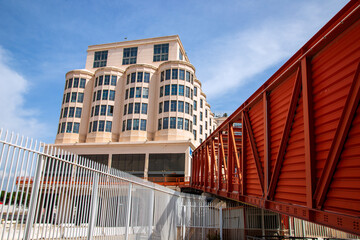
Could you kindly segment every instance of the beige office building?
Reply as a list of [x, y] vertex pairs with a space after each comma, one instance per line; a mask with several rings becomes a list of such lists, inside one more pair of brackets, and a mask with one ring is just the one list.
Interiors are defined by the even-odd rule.
[[71, 70], [66, 75], [66, 80], [57, 135], [54, 145], [90, 158], [94, 160], [141, 177], [190, 176], [191, 156], [191, 150], [201, 143], [215, 128], [214, 116], [206, 100], [206, 96], [201, 89], [201, 82], [196, 78], [194, 66], [190, 63], [182, 44], [178, 36], [169, 36], [154, 38], [88, 46], [85, 69]]

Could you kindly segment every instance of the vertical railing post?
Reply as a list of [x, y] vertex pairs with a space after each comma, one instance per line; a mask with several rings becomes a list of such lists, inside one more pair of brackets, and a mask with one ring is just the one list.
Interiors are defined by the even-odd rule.
[[264, 209], [261, 209], [261, 222], [262, 234], [262, 238], [265, 239], [265, 233], [266, 235], [265, 230], [265, 224], [264, 213]]
[[221, 206], [219, 209], [219, 220], [220, 236], [220, 240], [224, 239], [223, 238], [223, 210]]
[[150, 196], [149, 207], [148, 205], [149, 209], [148, 224], [149, 224], [148, 228], [149, 236], [148, 234], [148, 239], [152, 239], [151, 238], [153, 223], [154, 207], [154, 190], [152, 189], [150, 189]]
[[98, 173], [95, 173], [93, 180], [92, 194], [90, 208], [90, 215], [88, 233], [88, 240], [91, 240], [93, 235], [96, 222], [98, 199], [98, 189], [99, 177]]
[[182, 206], [182, 239], [185, 240], [186, 228], [186, 210], [185, 201]]
[[126, 224], [125, 235], [125, 239], [128, 240], [129, 228], [130, 222], [131, 210], [131, 206], [132, 190], [132, 183], [129, 183], [128, 195], [127, 210]]
[[33, 225], [35, 214], [37, 199], [39, 194], [40, 188], [40, 182], [42, 171], [44, 160], [44, 156], [40, 155], [42, 156], [39, 156], [36, 168], [36, 172], [35, 174], [33, 188], [31, 194], [29, 208], [29, 214], [26, 223], [24, 236], [24, 240], [29, 240], [30, 238], [31, 230]]

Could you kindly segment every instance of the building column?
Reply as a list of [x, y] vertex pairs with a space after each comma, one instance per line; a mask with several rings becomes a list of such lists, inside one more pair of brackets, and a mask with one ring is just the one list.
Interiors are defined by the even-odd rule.
[[148, 177], [149, 162], [149, 153], [146, 153], [145, 155], [145, 159], [144, 174], [144, 178], [147, 179]]
[[112, 166], [112, 154], [109, 154], [108, 157], [108, 168], [110, 169]]

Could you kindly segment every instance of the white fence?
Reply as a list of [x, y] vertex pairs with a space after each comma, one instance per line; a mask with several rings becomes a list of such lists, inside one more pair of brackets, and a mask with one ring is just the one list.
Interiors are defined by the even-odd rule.
[[86, 159], [60, 149], [49, 147], [42, 143], [0, 130], [0, 187], [1, 191], [0, 200], [0, 240], [11, 239], [128, 239], [246, 239], [247, 234], [258, 236], [274, 235], [309, 236], [340, 236], [344, 238], [354, 237], [348, 234], [336, 235], [340, 231], [331, 231], [327, 228], [300, 220], [291, 218], [290, 229], [284, 229], [282, 225], [278, 214], [244, 205], [230, 207], [221, 202], [213, 201], [210, 205], [205, 197], [180, 193]]

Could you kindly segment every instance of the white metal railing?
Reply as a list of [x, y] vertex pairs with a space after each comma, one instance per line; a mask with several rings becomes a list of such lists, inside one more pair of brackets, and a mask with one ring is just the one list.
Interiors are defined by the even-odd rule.
[[[270, 234], [287, 234], [280, 222], [280, 218], [278, 214], [246, 205], [238, 205], [231, 206], [215, 201], [208, 203], [206, 197], [181, 193], [147, 181], [54, 147], [49, 147], [42, 143], [0, 130], [0, 220], [0, 240], [7, 239], [113, 239], [214, 239], [218, 237], [226, 239], [245, 239], [245, 232], [263, 236]], [[331, 237], [354, 238], [354, 236], [300, 220], [290, 218], [289, 235], [294, 236]]]

